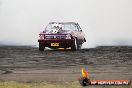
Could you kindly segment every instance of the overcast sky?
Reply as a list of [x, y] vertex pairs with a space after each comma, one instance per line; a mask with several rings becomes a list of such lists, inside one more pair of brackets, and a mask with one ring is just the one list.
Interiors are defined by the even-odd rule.
[[93, 47], [99, 45], [132, 45], [132, 0], [0, 0], [0, 43], [7, 44], [12, 44], [33, 45], [38, 45], [37, 38], [38, 40], [38, 33], [42, 31], [42, 27], [45, 27], [48, 23], [52, 21], [63, 22], [71, 21], [79, 23], [85, 33], [87, 41], [87, 43], [85, 43], [83, 47]]

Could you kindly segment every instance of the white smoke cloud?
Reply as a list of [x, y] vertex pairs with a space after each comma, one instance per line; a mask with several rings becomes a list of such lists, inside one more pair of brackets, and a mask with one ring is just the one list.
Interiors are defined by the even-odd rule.
[[38, 34], [42, 31], [42, 27], [47, 25], [49, 22], [54, 21], [63, 22], [71, 21], [78, 22], [81, 26], [86, 35], [87, 42], [82, 46], [85, 47], [93, 47], [99, 45], [132, 45], [131, 39], [132, 37], [132, 16], [132, 7], [131, 5], [132, 1], [130, 0], [0, 0], [0, 42], [4, 44], [10, 44], [31, 45], [37, 45]]

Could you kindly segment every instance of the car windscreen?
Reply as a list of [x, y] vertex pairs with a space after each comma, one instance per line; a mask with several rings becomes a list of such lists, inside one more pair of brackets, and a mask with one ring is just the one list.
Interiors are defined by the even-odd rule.
[[[77, 30], [77, 28], [75, 24], [62, 24], [62, 30], [69, 31], [73, 31]], [[46, 32], [51, 32], [52, 31], [54, 27], [53, 28], [52, 24], [48, 24], [46, 28], [45, 29]]]
[[48, 32], [52, 31], [52, 25], [50, 24], [48, 24], [45, 29], [46, 32]]
[[73, 24], [63, 24], [62, 26], [62, 30], [73, 31], [77, 29], [75, 25]]

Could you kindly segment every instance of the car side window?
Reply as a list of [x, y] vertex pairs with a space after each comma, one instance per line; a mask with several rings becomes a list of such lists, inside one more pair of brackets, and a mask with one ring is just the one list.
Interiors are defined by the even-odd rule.
[[82, 30], [78, 23], [76, 25], [78, 29], [79, 32], [82, 32]]
[[75, 27], [74, 31], [79, 31], [79, 30], [76, 24], [74, 25]]

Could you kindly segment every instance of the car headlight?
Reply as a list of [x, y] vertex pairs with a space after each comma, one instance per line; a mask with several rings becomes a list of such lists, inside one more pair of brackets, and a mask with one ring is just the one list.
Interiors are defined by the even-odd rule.
[[44, 34], [40, 33], [39, 35], [39, 39], [44, 39]]
[[71, 39], [71, 35], [69, 33], [67, 36], [66, 34], [66, 39]]

